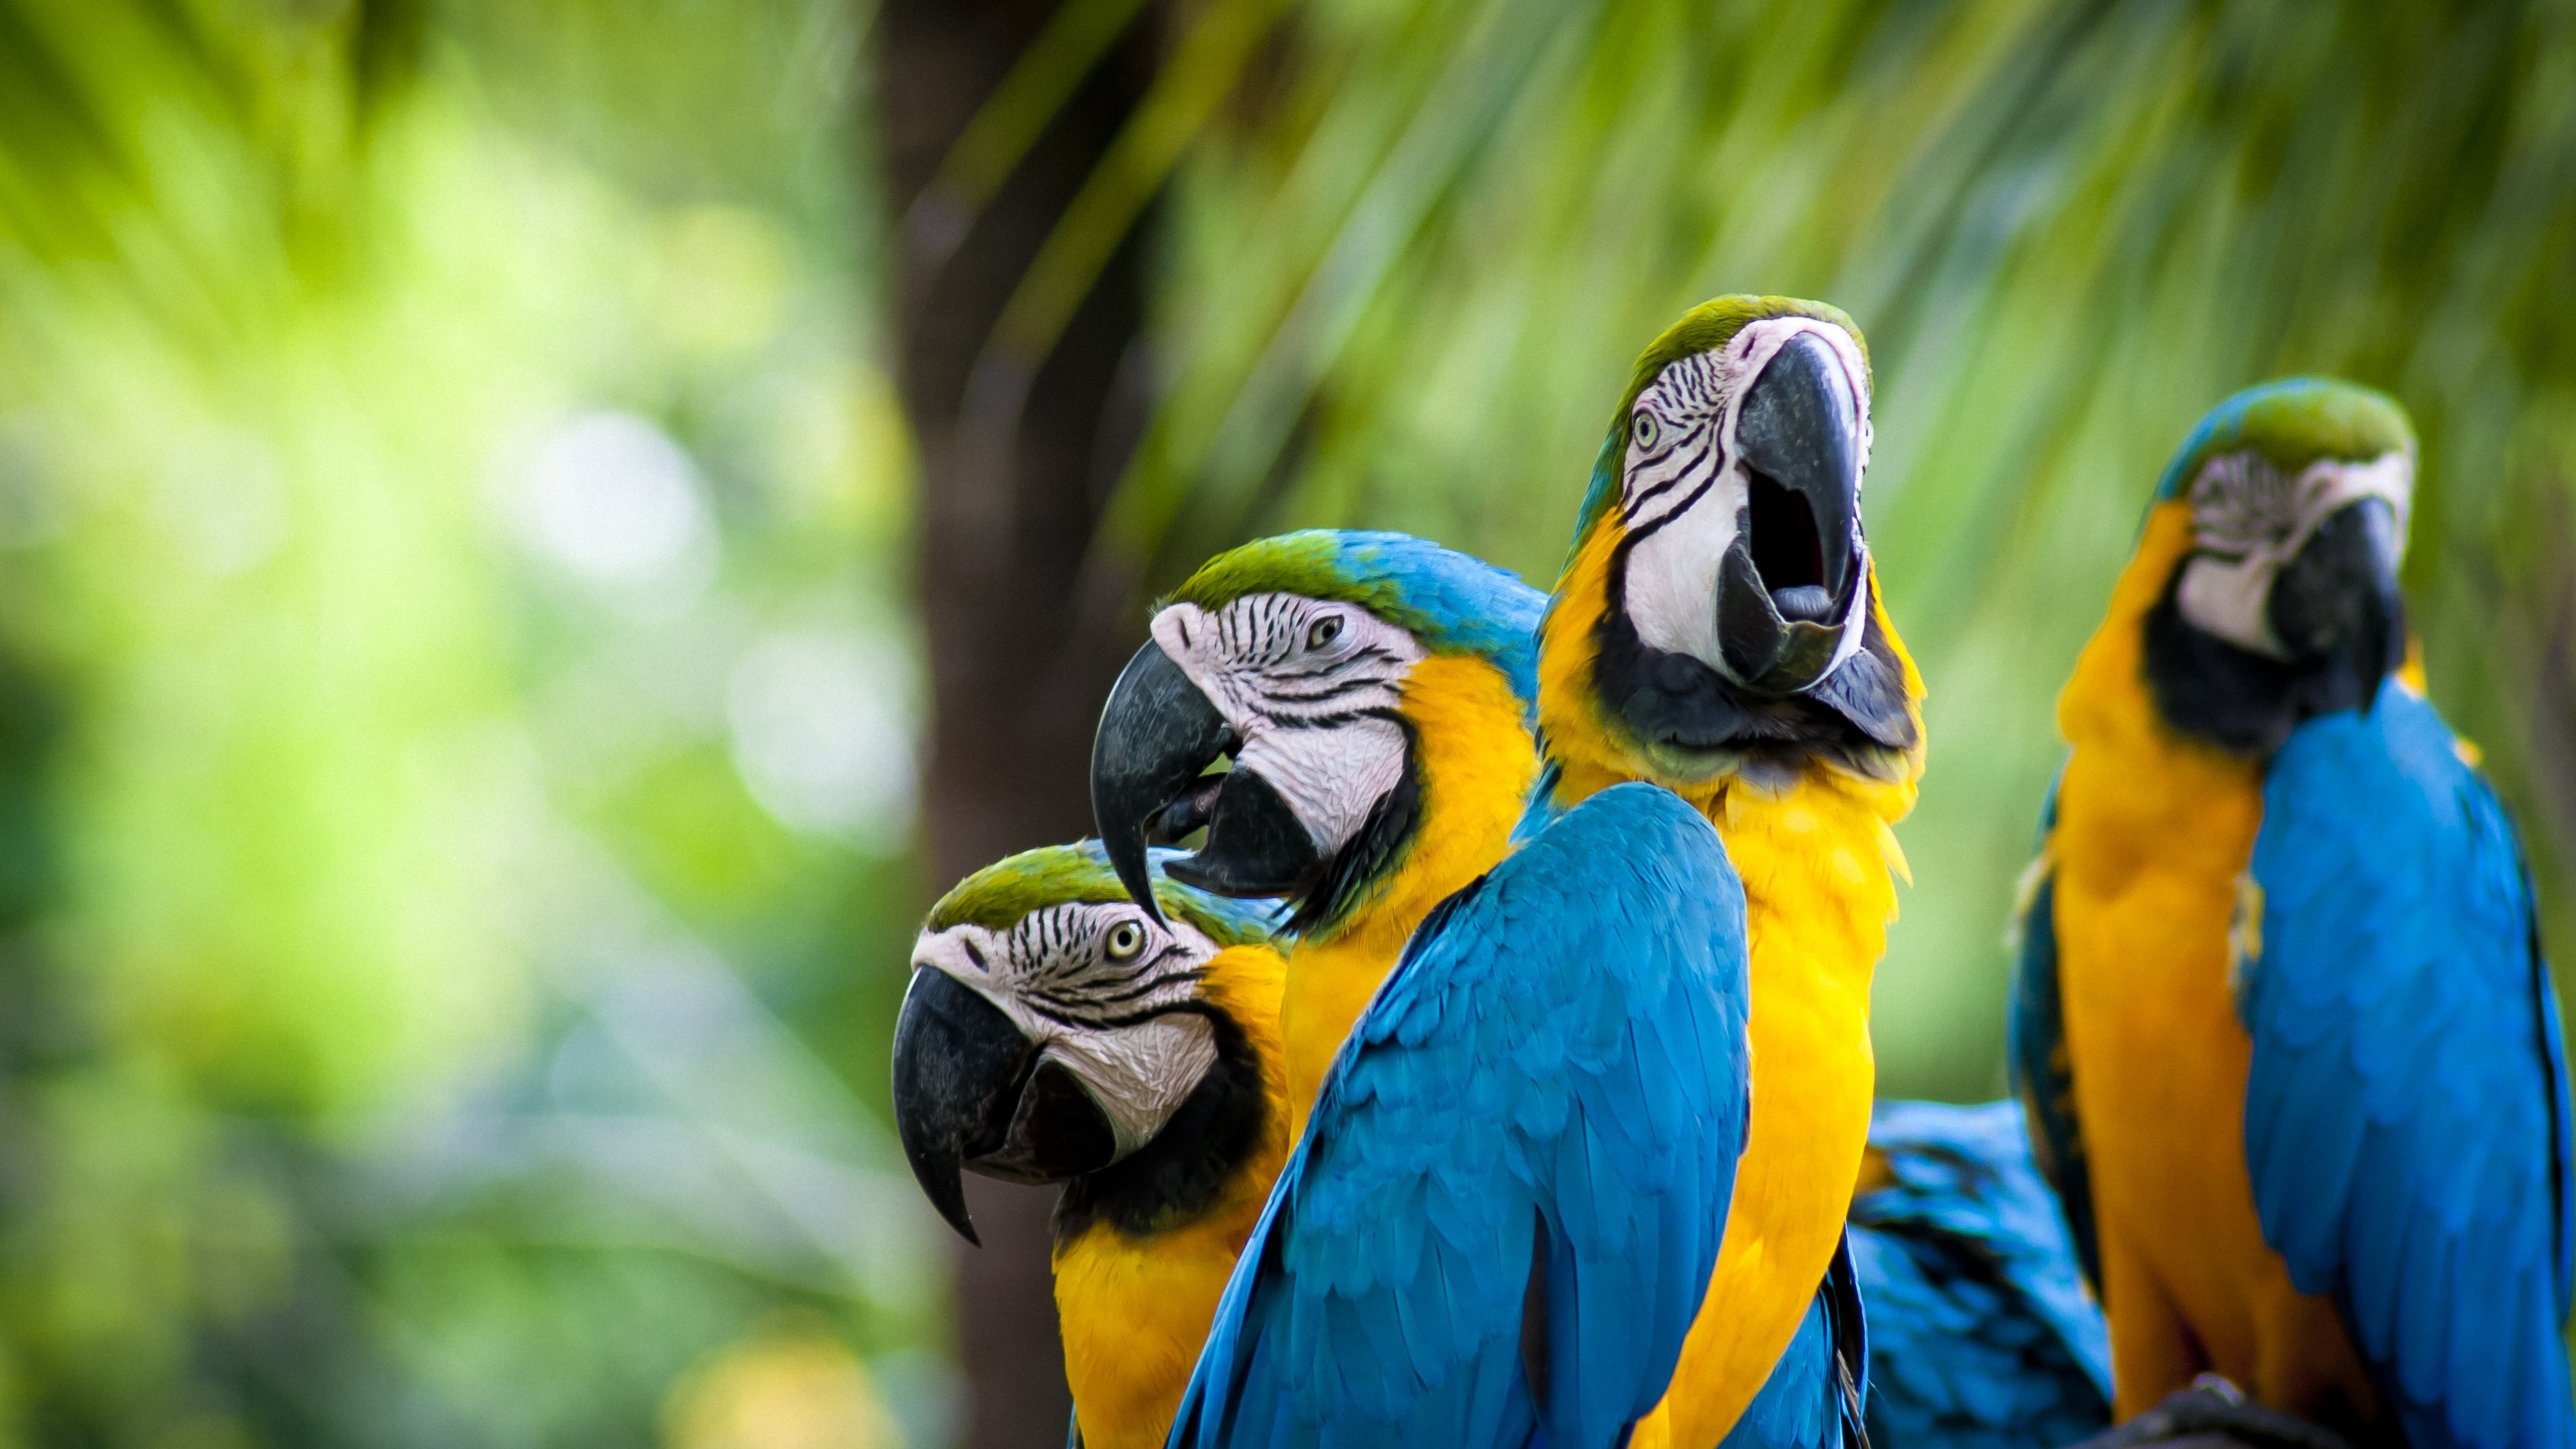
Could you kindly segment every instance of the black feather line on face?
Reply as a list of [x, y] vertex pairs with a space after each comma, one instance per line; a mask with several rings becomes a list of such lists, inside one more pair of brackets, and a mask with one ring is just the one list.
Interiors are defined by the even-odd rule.
[[1607, 715], [1647, 749], [1705, 760], [1709, 777], [1731, 772], [1765, 785], [1787, 784], [1814, 758], [1868, 778], [1900, 778], [1900, 757], [1917, 746], [1920, 736], [1905, 699], [1903, 666], [1874, 609], [1866, 613], [1859, 651], [1800, 695], [1763, 696], [1744, 691], [1699, 659], [1646, 646], [1620, 602], [1633, 537], [1623, 540], [1608, 573], [1608, 607], [1597, 625], [1593, 685]]
[[1322, 882], [1297, 908], [1284, 929], [1293, 934], [1312, 934], [1340, 923], [1370, 887], [1390, 876], [1407, 856], [1421, 826], [1422, 795], [1414, 726], [1398, 712], [1383, 712], [1404, 731], [1403, 768], [1395, 787], [1380, 797], [1350, 841], [1327, 862]]
[[1144, 1237], [1185, 1225], [1205, 1210], [1244, 1169], [1259, 1147], [1274, 1104], [1258, 1056], [1241, 1027], [1226, 1013], [1200, 1003], [1191, 1007], [1210, 1021], [1217, 1052], [1215, 1063], [1152, 1139], [1120, 1162], [1068, 1182], [1055, 1208], [1053, 1238], [1061, 1245], [1103, 1224], [1130, 1237]]
[[[2267, 760], [2299, 724], [2324, 714], [2360, 708], [2375, 698], [2381, 682], [2398, 661], [2393, 657], [2374, 667], [2337, 654], [2300, 662], [2285, 662], [2257, 654], [2198, 629], [2182, 617], [2178, 592], [2188, 556], [2179, 564], [2144, 626], [2143, 673], [2158, 714], [2175, 730], [2242, 759]], [[2402, 615], [2389, 633], [2402, 646], [2404, 631]]]

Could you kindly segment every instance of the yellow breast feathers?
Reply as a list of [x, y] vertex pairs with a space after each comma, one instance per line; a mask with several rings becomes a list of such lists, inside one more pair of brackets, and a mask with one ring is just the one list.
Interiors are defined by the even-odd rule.
[[[1639, 1426], [1635, 1444], [1710, 1449], [1731, 1429], [1791, 1340], [1830, 1264], [1865, 1149], [1875, 1079], [1868, 1020], [1870, 982], [1896, 910], [1893, 878], [1906, 870], [1890, 826], [1912, 807], [1921, 758], [1919, 747], [1897, 781], [1866, 779], [1814, 762], [1786, 792], [1765, 795], [1725, 775], [1677, 789], [1716, 824], [1746, 892], [1751, 953], [1753, 1112], [1716, 1270], [1663, 1404]], [[1590, 682], [1597, 651], [1591, 632], [1608, 607], [1608, 577], [1619, 530], [1605, 523], [1579, 549], [1541, 636], [1541, 720], [1549, 752], [1561, 765], [1560, 800], [1568, 806], [1620, 780], [1662, 778], [1619, 728], [1602, 720]], [[1909, 702], [1921, 697], [1920, 678], [1899, 645]]]
[[[1133, 1236], [1102, 1221], [1055, 1248], [1055, 1290], [1076, 1417], [1088, 1449], [1156, 1449], [1163, 1444], [1239, 1251], [1253, 1229], [1289, 1148], [1285, 1114], [1274, 1112], [1265, 1121], [1262, 1139], [1212, 1205], [1189, 1221]], [[1238, 946], [1210, 959], [1202, 994], [1241, 1027], [1262, 1064], [1265, 1088], [1275, 1103], [1284, 1089], [1277, 1024], [1284, 966], [1280, 956], [1268, 946]]]

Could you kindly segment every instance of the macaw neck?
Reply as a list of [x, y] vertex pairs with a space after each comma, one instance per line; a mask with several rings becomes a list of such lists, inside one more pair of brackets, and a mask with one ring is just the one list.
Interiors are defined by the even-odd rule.
[[2123, 625], [2140, 636], [2139, 672], [2157, 714], [2176, 732], [2242, 758], [2265, 763], [2301, 724], [2323, 715], [2365, 708], [2378, 694], [2395, 661], [2384, 657], [2363, 659], [2340, 649], [2294, 662], [2266, 656], [2206, 633], [2183, 617], [2176, 584], [2196, 536], [2188, 504], [2172, 500], [2153, 506], [2148, 532], [2129, 571], [2147, 606], [2133, 617], [2123, 614]]
[[2152, 509], [2141, 542], [2115, 587], [2104, 621], [2086, 646], [2058, 702], [2058, 723], [2072, 750], [2058, 791], [2058, 828], [2081, 830], [2090, 847], [2064, 865], [2085, 873], [2112, 872], [2123, 877], [2152, 858], [2228, 889], [2247, 862], [2260, 818], [2261, 764], [2184, 734], [2166, 721], [2150, 694], [2145, 661], [2147, 622], [2166, 592], [2173, 572], [2193, 546], [2193, 527], [2187, 504], [2163, 503]]
[[[1858, 773], [1822, 758], [1812, 758], [1784, 782], [1755, 782], [1725, 771], [1698, 780], [1678, 777], [1629, 737], [1625, 727], [1608, 718], [1595, 684], [1602, 622], [1613, 608], [1621, 533], [1606, 520], [1575, 550], [1541, 627], [1539, 722], [1548, 761], [1557, 771], [1549, 807], [1558, 814], [1612, 784], [1640, 780], [1661, 785], [1691, 801], [1725, 833], [1731, 816], [1769, 804], [1783, 806], [1829, 797], [1856, 805], [1884, 826], [1902, 818], [1913, 807], [1922, 761], [1918, 719], [1913, 749], [1890, 754], [1893, 776]], [[1870, 607], [1877, 630], [1888, 640], [1901, 668], [1909, 715], [1922, 692], [1919, 677], [1884, 614], [1872, 578]]]
[[1204, 1086], [1149, 1145], [1115, 1167], [1070, 1184], [1058, 1211], [1054, 1260], [1056, 1299], [1075, 1413], [1089, 1449], [1153, 1449], [1163, 1443], [1238, 1253], [1254, 1228], [1289, 1148], [1286, 1118], [1278, 1109], [1282, 1075], [1277, 1021], [1282, 979], [1282, 958], [1269, 946], [1243, 946], [1222, 951], [1210, 962], [1202, 991], [1220, 1027], [1220, 1087]]
[[1419, 796], [1413, 827], [1376, 879], [1358, 888], [1336, 920], [1296, 941], [1288, 950], [1289, 971], [1282, 1020], [1292, 1132], [1301, 1133], [1307, 1112], [1343, 1041], [1425, 915], [1501, 860], [1538, 766], [1524, 703], [1500, 669], [1478, 657], [1434, 654], [1415, 666], [1405, 683], [1400, 711], [1407, 723]]
[[1284, 1154], [1284, 1133], [1277, 1105], [1281, 1077], [1278, 1026], [1283, 959], [1271, 945], [1230, 947], [1211, 958], [1202, 981], [1200, 1007], [1213, 1027], [1217, 1060], [1153, 1139], [1126, 1158], [1068, 1183], [1057, 1205], [1054, 1227], [1058, 1248], [1103, 1226], [1132, 1238], [1146, 1238], [1198, 1219], [1228, 1198], [1247, 1173], [1267, 1160], [1262, 1190]]
[[[1673, 790], [1713, 822], [1745, 890], [1752, 1008], [1748, 1024], [1755, 1074], [1752, 1115], [1716, 1270], [1654, 1424], [1670, 1445], [1709, 1449], [1731, 1430], [1804, 1319], [1838, 1241], [1866, 1142], [1875, 1073], [1868, 1024], [1870, 984], [1895, 910], [1894, 881], [1906, 868], [1890, 827], [1914, 802], [1921, 746], [1889, 756], [1904, 768], [1887, 780], [1811, 760], [1780, 784], [1730, 775], [1693, 781], [1664, 775], [1603, 716], [1593, 684], [1599, 623], [1609, 606], [1610, 546], [1597, 537], [1577, 551], [1541, 632], [1541, 730], [1555, 774], [1552, 807], [1561, 811], [1614, 784], [1642, 780]], [[1904, 665], [1908, 707], [1921, 691], [1909, 662]]]

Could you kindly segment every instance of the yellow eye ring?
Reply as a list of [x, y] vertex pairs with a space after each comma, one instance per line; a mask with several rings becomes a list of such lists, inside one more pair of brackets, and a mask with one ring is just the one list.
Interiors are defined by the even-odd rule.
[[1337, 614], [1327, 614], [1311, 623], [1305, 643], [1310, 650], [1319, 650], [1330, 647], [1341, 636], [1344, 625], [1342, 618]]
[[1652, 414], [1640, 410], [1634, 414], [1632, 422], [1632, 436], [1635, 446], [1642, 448], [1650, 448], [1654, 446], [1659, 435], [1659, 424]]
[[1146, 937], [1142, 925], [1132, 919], [1115, 924], [1108, 933], [1104, 943], [1105, 954], [1111, 961], [1127, 961], [1137, 956], [1144, 947]]

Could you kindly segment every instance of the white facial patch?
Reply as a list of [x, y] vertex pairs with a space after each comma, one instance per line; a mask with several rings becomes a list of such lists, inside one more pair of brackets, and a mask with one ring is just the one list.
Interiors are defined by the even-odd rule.
[[[1642, 642], [1653, 648], [1696, 658], [1731, 677], [1716, 636], [1715, 598], [1721, 562], [1744, 525], [1751, 485], [1735, 442], [1742, 401], [1751, 383], [1793, 337], [1810, 336], [1828, 346], [1848, 387], [1856, 431], [1854, 498], [1866, 473], [1871, 443], [1868, 373], [1856, 342], [1842, 328], [1819, 319], [1791, 315], [1746, 323], [1722, 349], [1676, 359], [1640, 394], [1631, 413], [1620, 504], [1623, 524], [1631, 538], [1622, 603]], [[1855, 585], [1841, 621], [1834, 668], [1859, 649], [1866, 617], [1866, 589]], [[1867, 570], [1867, 554], [1854, 507], [1852, 547], [1855, 574]]]
[[[1195, 999], [1201, 971], [1219, 949], [1206, 935], [1176, 916], [1158, 927], [1131, 903], [1068, 903], [1034, 911], [1003, 932], [966, 924], [920, 934], [913, 958], [915, 969], [940, 970], [998, 1008], [1050, 1059], [1062, 1063], [1082, 1085], [1112, 1124], [1118, 1159], [1140, 1149], [1156, 1135], [1217, 1061], [1212, 1023], [1200, 1012], [1172, 1010]], [[1123, 962], [1108, 954], [1114, 932], [1129, 924], [1141, 932], [1141, 947]]]
[[1295, 812], [1320, 855], [1329, 857], [1352, 840], [1378, 801], [1401, 783], [1407, 739], [1394, 714], [1402, 699], [1402, 684], [1426, 652], [1411, 634], [1356, 605], [1282, 593], [1245, 595], [1212, 612], [1186, 602], [1166, 607], [1152, 621], [1153, 638], [1218, 710], [1239, 739], [1234, 768], [1255, 770]]
[[2398, 450], [2366, 462], [2323, 459], [2288, 477], [2252, 451], [2210, 458], [2192, 484], [2188, 496], [2194, 524], [2196, 553], [2185, 565], [2177, 593], [2177, 607], [2184, 619], [2202, 631], [2269, 658], [2286, 659], [2289, 653], [2270, 625], [2269, 593], [2281, 567], [2294, 557], [2326, 519], [2341, 508], [2365, 498], [2380, 498], [2391, 507], [2402, 549], [2410, 511], [2414, 466], [2412, 455]]

